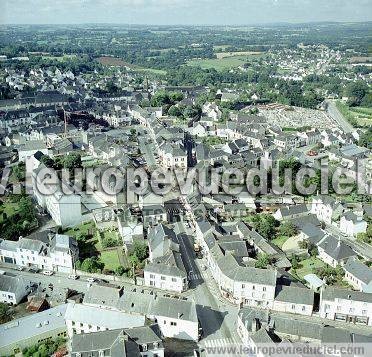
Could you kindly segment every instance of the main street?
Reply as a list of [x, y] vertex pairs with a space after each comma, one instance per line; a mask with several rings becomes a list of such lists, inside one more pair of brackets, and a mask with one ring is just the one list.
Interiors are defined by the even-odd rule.
[[355, 131], [355, 130], [352, 125], [348, 122], [340, 112], [337, 107], [334, 101], [330, 100], [326, 100], [327, 108], [327, 113], [338, 123], [342, 130], [346, 133], [351, 133]]
[[193, 290], [191, 295], [197, 306], [197, 311], [203, 330], [203, 338], [200, 344], [202, 346], [211, 345], [215, 342], [229, 344], [238, 343], [235, 324], [238, 311], [238, 307], [225, 300], [221, 295], [218, 287], [208, 269], [205, 259], [197, 259], [193, 250], [193, 244], [192, 237], [196, 234], [193, 230], [181, 222], [184, 233], [180, 234], [178, 238], [181, 250], [185, 259], [186, 268], [189, 273], [190, 281], [190, 288]]

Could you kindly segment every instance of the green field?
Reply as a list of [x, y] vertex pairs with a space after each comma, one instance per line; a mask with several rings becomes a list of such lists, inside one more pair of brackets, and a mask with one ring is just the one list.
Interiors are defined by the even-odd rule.
[[345, 118], [354, 126], [355, 126], [355, 124], [359, 126], [371, 126], [372, 124], [372, 108], [362, 107], [350, 107], [344, 103], [340, 101], [337, 101], [336, 105], [338, 109]]
[[230, 57], [226, 57], [218, 59], [194, 59], [190, 61], [187, 62], [187, 65], [196, 67], [200, 67], [204, 69], [209, 69], [214, 68], [219, 71], [226, 69], [238, 67], [242, 65], [248, 61], [249, 57], [247, 56], [228, 56]]

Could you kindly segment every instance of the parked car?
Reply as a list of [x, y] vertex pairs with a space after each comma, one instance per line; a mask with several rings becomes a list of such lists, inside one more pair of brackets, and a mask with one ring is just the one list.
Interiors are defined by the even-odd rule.
[[96, 280], [97, 279], [91, 277], [86, 280], [90, 283], [92, 283], [96, 281]]
[[44, 275], [50, 276], [54, 274], [54, 272], [52, 271], [45, 270], [41, 273]]
[[18, 267], [17, 268], [18, 271], [23, 271], [24, 269], [24, 267], [20, 266]]
[[75, 274], [71, 274], [67, 277], [70, 279], [75, 280], [79, 278], [79, 276]]
[[37, 268], [29, 268], [29, 270], [28, 271], [32, 273], [38, 273], [40, 270]]

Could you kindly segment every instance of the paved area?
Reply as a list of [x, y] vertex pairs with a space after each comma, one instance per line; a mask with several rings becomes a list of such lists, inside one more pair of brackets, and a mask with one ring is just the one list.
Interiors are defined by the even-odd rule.
[[346, 120], [337, 108], [337, 107], [334, 101], [328, 100], [326, 101], [327, 105], [327, 112], [338, 124], [341, 129], [346, 133], [352, 133], [354, 130], [353, 126]]

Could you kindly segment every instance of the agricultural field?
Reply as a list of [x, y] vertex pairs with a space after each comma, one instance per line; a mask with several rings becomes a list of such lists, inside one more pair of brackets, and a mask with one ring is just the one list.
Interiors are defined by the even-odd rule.
[[248, 51], [242, 51], [238, 52], [216, 52], [217, 59], [220, 59], [228, 57], [245, 56], [259, 56], [263, 53], [262, 52]]
[[150, 68], [146, 68], [142, 67], [126, 62], [119, 58], [107, 56], [97, 57], [97, 61], [101, 64], [105, 66], [110, 66], [127, 67], [132, 69], [133, 70], [141, 72], [147, 72], [155, 74], [160, 74], [162, 75], [167, 73], [165, 72], [167, 71]]
[[365, 126], [371, 126], [372, 124], [372, 108], [362, 107], [351, 107], [339, 101], [337, 103], [337, 107], [342, 114], [352, 125]]
[[221, 71], [226, 69], [238, 67], [242, 65], [248, 61], [248, 57], [246, 56], [228, 56], [228, 57], [212, 59], [194, 59], [187, 62], [187, 65], [196, 67], [200, 67], [203, 69], [209, 69], [213, 68], [217, 70], [217, 71]]

